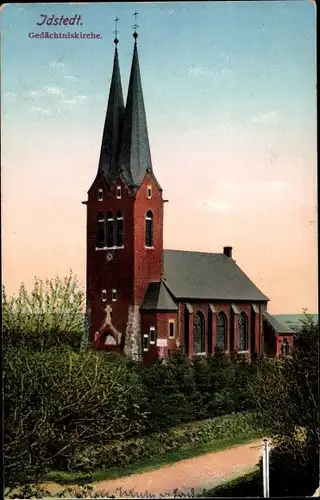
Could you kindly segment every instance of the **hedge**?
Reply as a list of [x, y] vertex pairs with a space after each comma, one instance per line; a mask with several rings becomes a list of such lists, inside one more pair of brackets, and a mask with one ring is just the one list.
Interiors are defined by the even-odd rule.
[[85, 446], [75, 453], [69, 465], [71, 470], [80, 470], [84, 472], [96, 469], [107, 469], [111, 467], [129, 465], [143, 458], [151, 458], [163, 456], [169, 453], [173, 453], [190, 447], [208, 443], [214, 440], [223, 439], [248, 435], [256, 430], [253, 425], [252, 413], [234, 413], [212, 419], [189, 423], [160, 432], [148, 434], [126, 440], [115, 440], [100, 446]]

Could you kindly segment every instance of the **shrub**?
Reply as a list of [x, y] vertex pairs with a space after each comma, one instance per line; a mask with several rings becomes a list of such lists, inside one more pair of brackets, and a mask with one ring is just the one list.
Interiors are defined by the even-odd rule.
[[146, 427], [147, 413], [141, 410], [144, 395], [136, 373], [128, 370], [125, 364], [107, 361], [103, 353], [90, 351], [82, 353], [77, 353], [60, 348], [36, 353], [29, 349], [7, 348], [4, 361], [5, 383], [5, 427], [4, 431], [5, 449], [5, 477], [7, 485], [25, 480], [25, 476], [36, 477], [47, 468], [67, 469], [76, 451], [83, 446], [94, 445], [116, 439], [122, 439], [137, 435]]
[[232, 414], [217, 418], [184, 424], [184, 425], [161, 432], [149, 434], [126, 440], [116, 440], [100, 446], [96, 446], [84, 447], [76, 452], [70, 464], [70, 469], [77, 470], [87, 471], [101, 468], [106, 469], [115, 466], [124, 466], [135, 462], [143, 458], [152, 458], [161, 456], [194, 446], [211, 442], [216, 440], [242, 436], [246, 436], [254, 431], [252, 414], [248, 413], [242, 413], [240, 414]]

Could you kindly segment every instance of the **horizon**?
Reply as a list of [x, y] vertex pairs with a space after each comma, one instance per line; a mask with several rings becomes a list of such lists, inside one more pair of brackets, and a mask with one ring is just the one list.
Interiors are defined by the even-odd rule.
[[[240, 268], [270, 300], [267, 307], [273, 315], [300, 314], [303, 309], [318, 311], [316, 189], [317, 133], [315, 7], [309, 1], [282, 2], [186, 2], [95, 4], [7, 4], [1, 9], [3, 38], [2, 51], [2, 249], [3, 282], [9, 295], [16, 294], [22, 281], [29, 290], [35, 278], [65, 277], [70, 267], [85, 287], [86, 231], [86, 213], [82, 204], [97, 172], [114, 52], [114, 18], [119, 17], [118, 49], [124, 100], [126, 96], [133, 49], [133, 11], [138, 10], [138, 51], [154, 173], [163, 189], [164, 198], [169, 200], [164, 209], [164, 249], [222, 254], [224, 245], [233, 247], [233, 257]], [[96, 32], [103, 38], [90, 40], [48, 39], [29, 38], [29, 32]], [[83, 26], [36, 26], [42, 15], [81, 15]]]

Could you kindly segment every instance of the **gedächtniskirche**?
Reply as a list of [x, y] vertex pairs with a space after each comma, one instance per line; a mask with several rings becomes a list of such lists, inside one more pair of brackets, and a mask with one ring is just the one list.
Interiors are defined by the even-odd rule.
[[87, 314], [91, 340], [97, 348], [121, 351], [134, 358], [150, 362], [159, 357], [165, 357], [177, 346], [183, 346], [189, 357], [204, 354], [214, 354], [216, 348], [228, 353], [237, 352], [251, 358], [263, 354], [277, 356], [288, 351], [293, 342], [293, 332], [267, 312], [268, 299], [238, 266], [233, 258], [231, 247], [225, 246], [221, 253], [209, 253], [163, 249], [163, 216], [164, 206], [163, 191], [153, 169], [142, 88], [137, 45], [137, 34], [135, 30], [133, 55], [126, 104], [124, 105], [116, 37], [113, 69], [97, 174], [88, 192], [87, 207]]

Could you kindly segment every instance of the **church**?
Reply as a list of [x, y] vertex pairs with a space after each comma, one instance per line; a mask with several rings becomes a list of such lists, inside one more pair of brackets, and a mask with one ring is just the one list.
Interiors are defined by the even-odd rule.
[[90, 340], [96, 348], [119, 352], [146, 363], [151, 363], [159, 357], [165, 358], [178, 346], [183, 347], [189, 358], [199, 355], [214, 355], [217, 348], [229, 355], [239, 353], [250, 359], [261, 355], [278, 356], [289, 353], [293, 343], [293, 331], [281, 323], [267, 311], [268, 299], [239, 267], [234, 259], [232, 247], [226, 246], [218, 253], [211, 253], [163, 249], [163, 228], [164, 205], [163, 191], [152, 165], [138, 54], [137, 33], [135, 29], [132, 62], [126, 104], [124, 103], [118, 55], [118, 39], [115, 38], [114, 61], [98, 166], [94, 180], [83, 203], [87, 208], [87, 254], [86, 258], [87, 302], [86, 316], [88, 321]]

